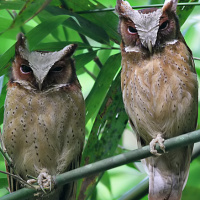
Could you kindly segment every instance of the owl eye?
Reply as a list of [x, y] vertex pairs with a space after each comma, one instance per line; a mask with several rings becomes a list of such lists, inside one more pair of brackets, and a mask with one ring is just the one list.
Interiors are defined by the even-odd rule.
[[60, 72], [64, 69], [63, 68], [62, 66], [57, 66], [59, 67], [55, 67], [50, 70], [52, 72]]
[[163, 30], [167, 28], [169, 23], [169, 21], [166, 21], [164, 22], [160, 25], [159, 30]]
[[137, 32], [137, 31], [134, 27], [130, 26], [128, 26], [128, 32], [131, 34], [136, 34]]
[[23, 65], [21, 65], [20, 69], [23, 74], [28, 74], [32, 72], [32, 70], [29, 66]]

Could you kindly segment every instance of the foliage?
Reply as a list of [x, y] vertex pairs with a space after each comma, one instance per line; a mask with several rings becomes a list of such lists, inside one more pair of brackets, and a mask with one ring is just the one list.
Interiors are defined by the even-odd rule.
[[[0, 1], [0, 77], [0, 89], [1, 93], [0, 100], [0, 123], [2, 128], [3, 118], [3, 106], [6, 94], [6, 84], [9, 78], [9, 71], [14, 54], [14, 45], [16, 41], [16, 37], [19, 32], [23, 32], [28, 39], [30, 50], [38, 50], [55, 51], [60, 49], [70, 43], [76, 43], [79, 47], [75, 54], [76, 66], [77, 74], [82, 86], [83, 95], [86, 101], [86, 142], [85, 149], [83, 153], [82, 165], [83, 165], [127, 151], [119, 146], [126, 146], [127, 141], [131, 141], [131, 146], [138, 148], [134, 144], [136, 139], [130, 133], [131, 130], [127, 124], [127, 117], [123, 107], [120, 89], [120, 59], [121, 59], [119, 47], [120, 39], [118, 32], [118, 17], [113, 11], [106, 11], [107, 8], [114, 8], [117, 0], [51, 0], [17, 0], [13, 1]], [[124, 193], [136, 185], [147, 176], [140, 163], [131, 163], [101, 174], [85, 179], [79, 181], [78, 194], [78, 199], [82, 199], [103, 200], [117, 199]], [[200, 57], [200, 38], [198, 34], [200, 30], [200, 7], [195, 7], [192, 13], [192, 7], [179, 7], [178, 12], [182, 27], [182, 31], [187, 43], [192, 50], [195, 57]], [[199, 198], [193, 196], [194, 192], [200, 191], [200, 185], [198, 171], [199, 159], [192, 162], [191, 166], [189, 179], [183, 194], [183, 200], [192, 195], [194, 200]], [[7, 194], [6, 185], [6, 176], [0, 173], [0, 196]], [[138, 6], [159, 3], [161, 1], [154, 0], [150, 1], [130, 0], [131, 5]], [[5, 170], [3, 158], [0, 154], [0, 170]], [[200, 75], [200, 61], [195, 61], [197, 71]], [[180, 2], [195, 2], [192, 0], [184, 0]], [[102, 13], [97, 11], [99, 10], [106, 9]], [[96, 10], [93, 12], [87, 12], [91, 10]], [[143, 199], [147, 199], [146, 195]]]

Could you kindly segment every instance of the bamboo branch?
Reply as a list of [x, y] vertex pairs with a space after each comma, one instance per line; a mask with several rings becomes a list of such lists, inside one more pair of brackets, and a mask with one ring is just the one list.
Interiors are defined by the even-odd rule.
[[118, 200], [137, 200], [143, 198], [147, 193], [148, 195], [149, 179], [147, 176], [145, 179], [144, 179], [138, 184], [134, 187], [119, 198]]
[[[83, 11], [75, 12], [78, 14], [86, 14], [91, 13], [106, 12], [110, 12], [115, 11], [115, 8], [106, 8], [102, 9], [98, 9], [92, 10]], [[153, 4], [155, 5], [150, 5], [136, 6], [132, 6], [133, 9], [141, 9], [145, 8], [158, 7], [163, 7], [163, 4]], [[178, 3], [178, 6], [200, 6], [200, 2], [195, 2], [197, 3]]]
[[196, 57], [193, 57], [194, 60], [196, 60], [200, 61], [200, 58]]
[[[137, 200], [143, 198], [144, 196], [148, 194], [149, 183], [149, 179], [147, 176], [146, 178], [141, 181], [141, 182], [131, 189], [121, 196], [118, 200]], [[191, 162], [200, 155], [200, 143], [196, 143], [194, 146], [194, 147], [192, 155]]]
[[[92, 175], [123, 165], [132, 162], [151, 156], [149, 145], [144, 147], [125, 153], [105, 159], [76, 169], [70, 171], [56, 176], [56, 182], [57, 186], [61, 186], [73, 181]], [[200, 130], [198, 130], [186, 134], [165, 140], [164, 144], [165, 146], [166, 152], [178, 148], [192, 144], [200, 141]], [[27, 188], [23, 188], [23, 189], [17, 191], [11, 194], [9, 194], [1, 198], [1, 200], [19, 200], [26, 199], [34, 194], [35, 190]], [[156, 144], [156, 149], [157, 149], [159, 153], [163, 153], [159, 146], [157, 145]]]

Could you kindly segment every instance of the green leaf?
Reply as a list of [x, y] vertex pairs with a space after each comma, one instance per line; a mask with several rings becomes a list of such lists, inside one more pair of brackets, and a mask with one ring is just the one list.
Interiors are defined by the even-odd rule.
[[[112, 12], [97, 12], [89, 13], [85, 12], [84, 14], [79, 13], [82, 17], [89, 20], [95, 24], [102, 27], [107, 33], [109, 35], [110, 39], [117, 43], [118, 45], [121, 40], [120, 36], [118, 32], [118, 27], [119, 19], [117, 15]], [[100, 3], [102, 1], [97, 1], [83, 0], [85, 1], [80, 0], [76, 1], [72, 0], [65, 0], [65, 2], [67, 5], [68, 9], [71, 9], [76, 12], [80, 11], [95, 10], [102, 9], [106, 7]], [[93, 3], [91, 2], [95, 2], [95, 4]]]
[[27, 0], [25, 5], [24, 6], [20, 11], [16, 18], [14, 20], [10, 27], [10, 29], [22, 26], [25, 23], [31, 19], [44, 9], [50, 2], [52, 0]]
[[96, 57], [97, 51], [92, 51], [87, 53], [86, 53], [75, 56], [74, 56], [76, 63], [76, 70], [80, 69], [82, 67], [92, 60]]
[[[177, 9], [177, 14], [179, 17], [179, 21], [181, 27], [187, 19], [189, 15], [190, 15], [193, 10], [195, 6], [178, 6]], [[190, 1], [186, 0], [180, 0], [179, 3], [183, 3], [187, 2], [185, 3], [189, 2], [187, 3], [192, 2], [198, 2], [198, 0], [188, 0]]]
[[160, 4], [164, 3], [164, 0], [149, 0], [149, 4]]
[[101, 178], [101, 183], [104, 184], [105, 188], [106, 186], [107, 188], [111, 193], [111, 185], [109, 173], [107, 171], [105, 172], [104, 172], [102, 180]]
[[[7, 175], [2, 173], [0, 173], [0, 188], [2, 188], [8, 185], [7, 180]], [[1, 165], [4, 166], [5, 166], [4, 162], [1, 163], [0, 161], [0, 170], [2, 168]]]
[[55, 16], [48, 19], [37, 26], [29, 32], [26, 35], [28, 39], [28, 42], [30, 50], [31, 50], [43, 39], [67, 19], [70, 17], [66, 15], [58, 15], [60, 16]]
[[1, 62], [0, 69], [0, 76], [7, 73], [9, 69], [10, 64], [9, 60], [10, 61], [13, 56], [14, 58], [15, 49], [15, 45], [11, 46], [0, 58], [0, 64]]
[[90, 118], [95, 117], [104, 99], [109, 88], [111, 83], [119, 69], [121, 64], [121, 54], [119, 53], [109, 57], [109, 58], [101, 70], [99, 75], [89, 95], [86, 100], [86, 125]]
[[[40, 24], [27, 33], [26, 36], [28, 38], [28, 42], [30, 50], [31, 50], [43, 39], [49, 34], [57, 27], [65, 21], [69, 16], [64, 15], [60, 15], [58, 16], [52, 17], [45, 21]], [[9, 62], [14, 55], [15, 51], [15, 45], [13, 45], [0, 57], [0, 61], [1, 65], [0, 70], [0, 75], [7, 73], [9, 64]]]
[[68, 41], [64, 41], [60, 42], [56, 42], [42, 43], [37, 44], [33, 49], [34, 50], [49, 51], [57, 51], [61, 49], [70, 44], [77, 44], [78, 46], [79, 51], [81, 49], [91, 49], [93, 48], [89, 45], [87, 45], [85, 44], [80, 42], [74, 41], [66, 42]]
[[1, 189], [0, 190], [0, 197], [4, 196], [9, 193], [7, 189], [5, 188]]
[[0, 124], [4, 123], [3, 122], [4, 112], [4, 106], [3, 106], [1, 107], [0, 108]]
[[[120, 72], [117, 76], [113, 82], [107, 95], [103, 103], [94, 123], [93, 127], [84, 150], [81, 164], [82, 166], [93, 162], [98, 161], [111, 156], [115, 153], [117, 147], [122, 134], [127, 124], [128, 118], [125, 112], [122, 98], [121, 89], [121, 85]], [[80, 193], [78, 199], [86, 199], [92, 192], [96, 184], [96, 179], [99, 175], [98, 174], [86, 178], [82, 181], [79, 182], [79, 189]]]
[[[0, 108], [4, 106], [4, 104], [6, 96], [7, 90], [6, 92], [7, 84], [3, 86], [0, 94], [1, 101], [0, 104]], [[0, 114], [1, 116], [1, 112], [0, 110]], [[1, 121], [0, 123], [1, 125]], [[0, 118], [1, 118], [1, 117], [0, 116]]]
[[[87, 35], [89, 37], [100, 43], [107, 44], [109, 44], [109, 38], [107, 34], [103, 28], [97, 24], [90, 21], [84, 18], [77, 14], [65, 9], [53, 7], [47, 7], [46, 10], [52, 15], [69, 15], [73, 17], [69, 19], [63, 24], [66, 26], [75, 30], [81, 34]], [[43, 13], [43, 18], [44, 16], [45, 15], [49, 13]], [[39, 16], [42, 16], [42, 12], [41, 15]]]
[[2, 17], [0, 17], [0, 32], [2, 32], [8, 29], [10, 24], [13, 22], [11, 21], [13, 20]]
[[16, 10], [20, 10], [25, 4], [25, 2], [21, 1], [0, 1], [0, 9], [5, 9]]

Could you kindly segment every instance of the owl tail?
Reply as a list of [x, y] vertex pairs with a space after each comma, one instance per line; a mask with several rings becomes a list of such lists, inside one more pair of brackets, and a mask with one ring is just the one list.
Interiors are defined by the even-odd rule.
[[150, 157], [144, 160], [143, 161], [147, 169], [149, 176], [149, 200], [180, 200], [182, 195], [182, 191], [184, 188], [188, 178], [191, 155], [193, 146], [186, 146], [188, 147], [181, 148], [162, 155], [158, 157]]

